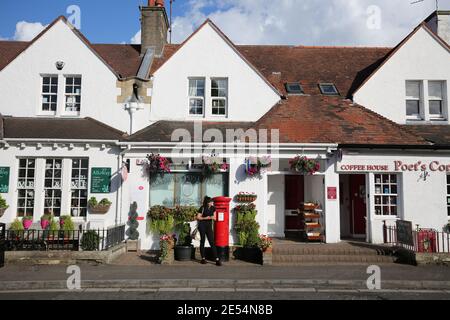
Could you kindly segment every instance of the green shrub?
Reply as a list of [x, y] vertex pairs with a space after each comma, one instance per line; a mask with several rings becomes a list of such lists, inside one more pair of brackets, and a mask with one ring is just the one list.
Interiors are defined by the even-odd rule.
[[9, 207], [6, 202], [6, 201], [0, 194], [0, 209], [5, 209], [9, 208]]
[[139, 230], [138, 232], [139, 223], [137, 219], [138, 218], [137, 207], [138, 209], [136, 201], [131, 206], [128, 223], [127, 223], [129, 227], [127, 231], [127, 234], [130, 240], [138, 240], [139, 238]]
[[81, 242], [81, 247], [83, 251], [96, 251], [99, 249], [100, 237], [95, 231], [91, 230], [84, 232], [83, 235]]
[[237, 216], [235, 225], [235, 229], [238, 235], [240, 244], [244, 247], [250, 247], [248, 248], [258, 247], [260, 243], [259, 230], [259, 225], [256, 220], [257, 211], [253, 209], [254, 210], [237, 211]]
[[98, 205], [98, 201], [97, 201], [96, 197], [91, 197], [88, 201], [89, 206], [90, 206], [94, 207]]
[[198, 209], [197, 207], [187, 206], [177, 206], [173, 211], [174, 221], [175, 219], [176, 224], [181, 224], [183, 223], [195, 221], [198, 213]]
[[101, 206], [110, 206], [112, 203], [109, 199], [105, 198], [103, 199], [99, 202], [100, 207]]
[[174, 227], [174, 223], [173, 210], [166, 207], [160, 206], [153, 206], [148, 212], [148, 218], [149, 229], [154, 233], [161, 235], [165, 235], [169, 234], [173, 231]]
[[22, 222], [17, 218], [11, 223], [10, 228], [10, 230], [15, 231], [24, 231], [24, 228]]

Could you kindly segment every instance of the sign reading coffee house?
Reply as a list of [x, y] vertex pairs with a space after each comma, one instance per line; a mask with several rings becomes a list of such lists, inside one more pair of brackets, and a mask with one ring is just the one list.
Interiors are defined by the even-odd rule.
[[444, 164], [439, 161], [423, 162], [422, 161], [412, 162], [395, 161], [391, 164], [374, 164], [366, 163], [354, 164], [350, 164], [342, 163], [337, 165], [339, 172], [423, 172], [427, 171], [434, 172], [450, 172], [450, 164]]

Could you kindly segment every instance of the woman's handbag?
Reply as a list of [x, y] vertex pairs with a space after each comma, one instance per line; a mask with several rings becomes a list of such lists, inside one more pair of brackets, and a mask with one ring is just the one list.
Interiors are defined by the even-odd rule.
[[198, 229], [198, 225], [191, 234], [191, 238], [194, 240], [200, 241], [201, 240], [200, 233]]

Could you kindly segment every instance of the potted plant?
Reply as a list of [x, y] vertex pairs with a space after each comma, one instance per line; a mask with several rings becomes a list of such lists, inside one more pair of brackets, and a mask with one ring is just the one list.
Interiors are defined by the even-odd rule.
[[[47, 232], [47, 238], [48, 240], [52, 240], [58, 237], [59, 228], [59, 224], [58, 223], [52, 215], [49, 221], [49, 224]], [[45, 233], [44, 234], [45, 236]]]
[[71, 234], [75, 231], [75, 226], [73, 222], [72, 217], [69, 215], [63, 215], [65, 216], [61, 216], [59, 220], [60, 226], [60, 236], [65, 238], [69, 238]]
[[305, 156], [298, 156], [288, 161], [290, 162], [289, 163], [291, 170], [307, 175], [311, 175], [315, 173], [320, 170], [320, 163], [314, 159], [310, 159]]
[[160, 255], [159, 259], [160, 263], [171, 263], [173, 256], [167, 252], [174, 248], [174, 238], [171, 233], [174, 227], [174, 223], [173, 210], [166, 207], [160, 206], [155, 206], [149, 209], [147, 214], [148, 218], [149, 229], [160, 237]]
[[267, 169], [267, 168], [271, 167], [272, 163], [272, 159], [268, 156], [264, 156], [266, 157], [250, 157], [245, 161], [247, 175], [251, 177], [260, 176], [263, 170]]
[[25, 230], [29, 230], [31, 227], [33, 223], [33, 217], [31, 216], [24, 216], [22, 220], [22, 223]]
[[22, 221], [20, 221], [17, 217], [11, 224], [9, 228], [10, 234], [10, 238], [13, 239], [17, 240], [20, 239], [21, 233], [22, 235], [24, 231], [24, 227]]
[[206, 157], [203, 157], [202, 162], [202, 171], [205, 178], [207, 178], [214, 174], [219, 172], [228, 170], [229, 166], [223, 159], [218, 157], [214, 155]]
[[241, 247], [236, 250], [234, 254], [237, 259], [255, 263], [262, 263], [262, 252], [260, 248], [259, 225], [256, 220], [257, 211], [248, 207], [242, 208], [241, 206], [240, 211], [236, 211], [236, 218], [235, 229], [238, 235], [239, 242]]
[[196, 217], [198, 211], [196, 207], [176, 207], [174, 211], [175, 229], [178, 233], [178, 240], [175, 246], [174, 250], [175, 260], [180, 261], [188, 261], [192, 260], [195, 255], [195, 249], [192, 244], [191, 230], [190, 226], [190, 222], [194, 221]]
[[7, 204], [5, 199], [0, 195], [0, 218], [4, 215], [5, 211], [10, 207]]
[[450, 223], [448, 223], [444, 228], [444, 232], [449, 233], [450, 233]]
[[89, 211], [93, 214], [106, 214], [109, 210], [112, 204], [112, 202], [105, 198], [103, 199], [99, 202], [97, 201], [96, 197], [91, 197], [88, 202]]
[[136, 251], [138, 254], [140, 251], [140, 242], [139, 237], [140, 235], [138, 229], [139, 225], [138, 218], [139, 216], [137, 211], [138, 207], [137, 202], [133, 202], [131, 206], [130, 207], [130, 211], [127, 224], [129, 228], [126, 232], [126, 236], [127, 234], [128, 238], [126, 241], [127, 252], [130, 251]]
[[170, 173], [171, 171], [171, 162], [169, 159], [158, 154], [153, 154], [153, 153], [147, 156], [147, 160], [146, 169], [149, 176], [152, 177], [158, 174]]
[[241, 192], [236, 196], [236, 200], [237, 202], [246, 203], [251, 203], [257, 200], [257, 195], [254, 193], [247, 193]]
[[270, 253], [272, 252], [273, 242], [272, 238], [271, 238], [266, 235], [260, 235], [260, 240], [259, 245], [263, 253]]
[[45, 214], [41, 217], [40, 222], [42, 230], [47, 230], [50, 225], [50, 223], [52, 219], [52, 215], [50, 214]]

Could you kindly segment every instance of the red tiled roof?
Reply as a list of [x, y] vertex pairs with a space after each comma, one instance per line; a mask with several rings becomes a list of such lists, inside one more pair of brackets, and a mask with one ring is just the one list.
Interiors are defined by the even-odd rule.
[[[287, 82], [301, 82], [306, 94], [320, 95], [318, 83], [335, 83], [342, 97], [351, 97], [353, 92], [383, 61], [392, 49], [388, 48], [336, 47], [306, 47], [302, 46], [236, 45], [237, 50], [276, 88], [283, 94], [287, 94], [283, 85]], [[154, 74], [181, 46], [172, 44], [165, 46], [161, 57], [155, 59], [149, 74]], [[273, 73], [281, 73], [280, 76]]]
[[310, 96], [293, 96], [281, 101], [256, 123], [256, 129], [279, 129], [280, 143], [333, 143], [349, 145], [430, 145], [427, 141], [393, 122], [361, 106], [353, 104], [349, 101], [336, 97]]

